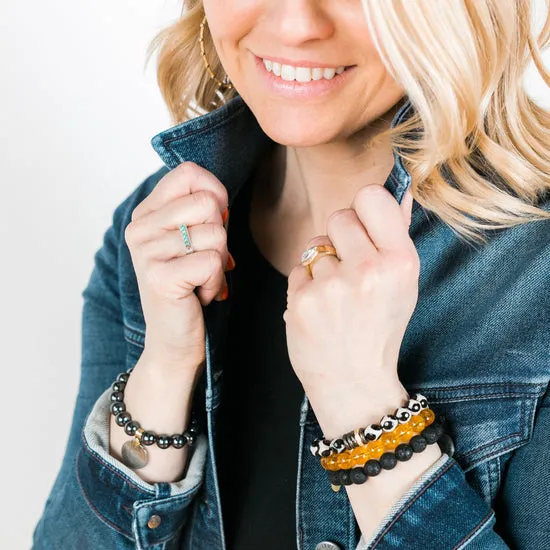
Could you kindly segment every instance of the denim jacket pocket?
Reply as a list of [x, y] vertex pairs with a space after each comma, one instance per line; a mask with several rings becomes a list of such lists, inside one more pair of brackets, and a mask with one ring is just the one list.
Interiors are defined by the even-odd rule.
[[496, 495], [500, 485], [503, 466], [502, 459], [510, 456], [510, 452], [527, 443], [531, 437], [538, 400], [544, 391], [542, 384], [514, 382], [510, 383], [467, 384], [450, 387], [422, 387], [408, 388], [410, 393], [417, 391], [425, 396], [436, 414], [444, 414], [447, 419], [447, 432], [452, 439], [455, 447], [453, 457], [459, 464], [465, 473], [467, 480], [490, 506]]

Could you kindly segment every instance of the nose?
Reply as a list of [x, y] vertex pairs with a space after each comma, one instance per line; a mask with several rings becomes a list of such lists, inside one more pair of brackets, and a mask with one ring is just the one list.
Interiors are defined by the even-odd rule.
[[275, 34], [284, 45], [293, 46], [302, 45], [307, 42], [329, 38], [334, 33], [334, 26], [330, 17], [317, 0], [273, 0], [269, 19], [274, 26], [273, 30]]

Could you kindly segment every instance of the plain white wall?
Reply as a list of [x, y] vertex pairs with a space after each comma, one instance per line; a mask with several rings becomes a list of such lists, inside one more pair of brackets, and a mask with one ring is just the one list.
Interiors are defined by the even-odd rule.
[[[32, 532], [59, 467], [66, 442], [79, 375], [82, 293], [91, 272], [94, 253], [102, 242], [103, 233], [110, 224], [113, 210], [145, 177], [163, 165], [149, 144], [152, 136], [171, 125], [156, 84], [153, 58], [145, 72], [143, 68], [146, 48], [154, 33], [180, 15], [180, 1], [100, 0], [38, 2], [30, 0], [3, 2], [0, 21], [0, 156], [2, 172], [0, 231], [1, 267], [0, 273], [2, 393], [0, 404], [1, 455], [3, 496], [0, 500], [0, 549], [14, 550], [30, 548]], [[527, 88], [543, 104], [550, 105], [548, 89], [529, 72]]]

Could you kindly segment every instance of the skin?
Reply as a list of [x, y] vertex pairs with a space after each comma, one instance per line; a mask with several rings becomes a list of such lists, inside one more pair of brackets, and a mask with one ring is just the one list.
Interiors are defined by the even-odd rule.
[[[278, 178], [265, 177], [253, 200], [251, 228], [261, 251], [278, 270], [289, 275], [288, 304], [284, 315], [290, 361], [306, 392], [325, 436], [329, 438], [379, 419], [383, 415], [406, 403], [407, 393], [397, 377], [398, 352], [417, 299], [419, 259], [408, 233], [412, 201], [409, 193], [400, 207], [383, 185], [394, 163], [390, 143], [375, 136], [388, 127], [404, 96], [404, 90], [388, 74], [372, 42], [360, 0], [205, 0], [204, 6], [213, 40], [222, 63], [238, 92], [252, 110], [263, 130], [281, 147], [274, 160]], [[268, 88], [261, 78], [253, 56], [314, 61], [329, 67], [356, 65], [353, 75], [337, 93], [311, 99], [282, 97]], [[372, 479], [364, 485], [346, 488], [363, 536], [368, 538], [395, 502], [441, 454], [436, 444], [392, 472]], [[313, 279], [297, 260], [305, 247], [325, 243], [335, 245], [339, 257], [324, 257], [313, 264]], [[287, 238], [275, 229], [285, 226]]]
[[[405, 92], [389, 77], [370, 39], [360, 0], [206, 0], [204, 5], [214, 43], [225, 70], [267, 134], [279, 145], [259, 174], [252, 205], [251, 230], [265, 258], [288, 277], [288, 301], [284, 315], [290, 362], [303, 386], [325, 436], [331, 438], [358, 427], [374, 423], [406, 402], [407, 394], [396, 373], [399, 348], [417, 300], [419, 258], [408, 232], [412, 200], [408, 193], [400, 206], [383, 186], [394, 164], [391, 145], [377, 136], [391, 123]], [[124, 390], [128, 408], [149, 430], [179, 432], [187, 425], [193, 389], [204, 362], [204, 325], [200, 306], [209, 303], [224, 286], [224, 269], [229, 269], [224, 214], [228, 199], [225, 187], [209, 171], [187, 161], [166, 175], [134, 211], [124, 236], [132, 255], [147, 327], [144, 350]], [[261, 80], [251, 51], [262, 56], [314, 61], [321, 66], [355, 66], [338, 92], [309, 100], [278, 97]], [[394, 504], [441, 454], [436, 444], [386, 474], [377, 476], [363, 485], [345, 488], [363, 535], [368, 539]], [[185, 470], [186, 449], [156, 452], [152, 447], [150, 464], [138, 472], [146, 481], [175, 481]], [[308, 246], [332, 242], [339, 257], [323, 257], [313, 264], [313, 278], [299, 262], [301, 252]], [[188, 223], [195, 253], [184, 254], [178, 229], [180, 223]], [[123, 442], [129, 438], [111, 421], [111, 453], [116, 456]]]

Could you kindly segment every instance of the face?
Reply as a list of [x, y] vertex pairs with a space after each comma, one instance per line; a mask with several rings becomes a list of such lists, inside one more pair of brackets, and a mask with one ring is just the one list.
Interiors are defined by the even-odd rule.
[[204, 0], [204, 7], [211, 35], [221, 61], [235, 88], [254, 113], [265, 133], [278, 143], [290, 146], [309, 146], [347, 139], [389, 111], [403, 98], [404, 90], [387, 72], [373, 44], [360, 0]]

